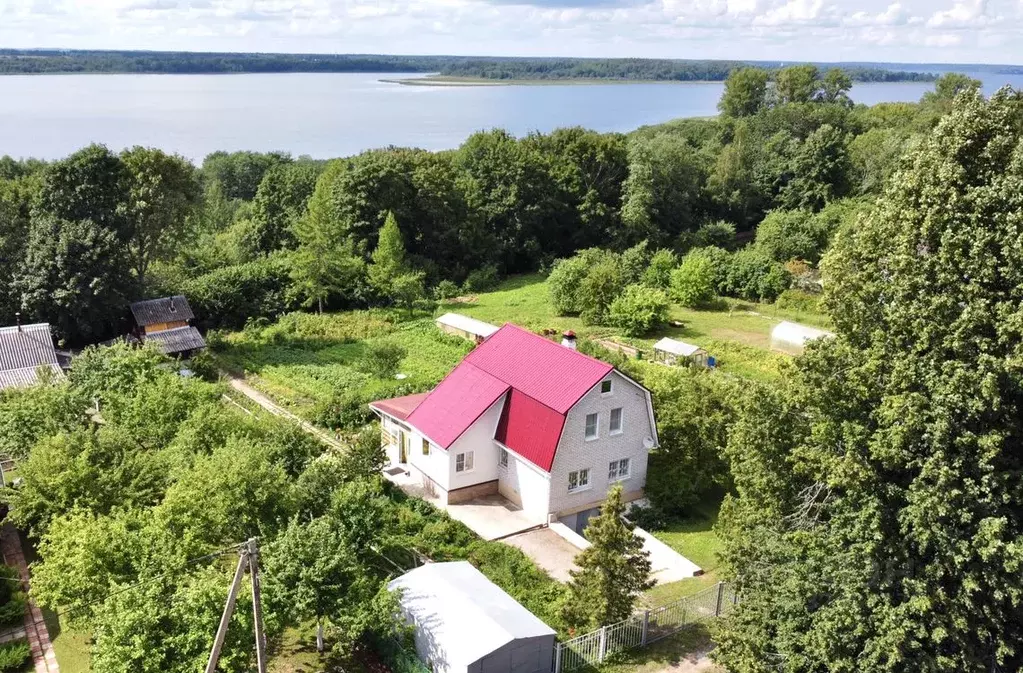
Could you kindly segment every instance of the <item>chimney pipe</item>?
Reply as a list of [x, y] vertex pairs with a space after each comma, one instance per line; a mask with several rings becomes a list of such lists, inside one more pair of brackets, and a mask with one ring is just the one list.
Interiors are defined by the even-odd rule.
[[19, 332], [22, 331], [21, 314], [20, 312], [16, 312], [15, 315], [17, 329]]
[[174, 302], [174, 297], [170, 297], [169, 309], [171, 312], [175, 312], [176, 310]]
[[565, 347], [573, 350], [577, 350], [577, 342], [575, 332], [570, 330], [563, 333], [563, 338], [561, 344]]

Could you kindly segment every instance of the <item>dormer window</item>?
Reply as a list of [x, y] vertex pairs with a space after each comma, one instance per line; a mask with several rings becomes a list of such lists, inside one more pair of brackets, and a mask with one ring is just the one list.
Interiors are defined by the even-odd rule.
[[601, 395], [610, 395], [612, 392], [612, 381], [609, 379], [601, 382]]

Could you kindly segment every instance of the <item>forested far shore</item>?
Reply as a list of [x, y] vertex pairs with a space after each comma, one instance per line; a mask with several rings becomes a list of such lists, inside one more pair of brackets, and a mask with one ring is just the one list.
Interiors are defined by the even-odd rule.
[[[170, 74], [313, 73], [435, 73], [443, 76], [501, 80], [546, 80], [577, 79], [668, 81], [724, 81], [733, 70], [754, 65], [774, 74], [787, 64], [732, 61], [623, 58], [619, 59], [465, 56], [414, 56], [392, 55], [234, 53], [0, 49], [0, 74], [71, 74], [75, 73]], [[840, 69], [856, 82], [878, 82], [934, 81], [935, 74], [857, 64], [821, 64], [820, 69]]]

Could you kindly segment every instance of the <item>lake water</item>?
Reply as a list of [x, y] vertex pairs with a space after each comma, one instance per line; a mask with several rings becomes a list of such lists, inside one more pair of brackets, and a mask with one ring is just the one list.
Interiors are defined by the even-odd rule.
[[[261, 74], [253, 75], [89, 75], [0, 77], [0, 156], [59, 158], [95, 141], [116, 150], [133, 145], [155, 146], [198, 160], [214, 150], [277, 150], [320, 158], [344, 156], [371, 148], [393, 145], [440, 149], [456, 148], [473, 131], [499, 127], [518, 135], [568, 126], [581, 126], [601, 131], [626, 131], [680, 117], [713, 116], [724, 85], [718, 83], [677, 83], [451, 87], [410, 86], [381, 82], [381, 77], [395, 78], [396, 74]], [[857, 102], [916, 101], [932, 86], [926, 83], [856, 84], [851, 95]], [[990, 92], [1005, 82], [985, 77], [985, 89]], [[1021, 86], [1023, 77], [1003, 77]]]

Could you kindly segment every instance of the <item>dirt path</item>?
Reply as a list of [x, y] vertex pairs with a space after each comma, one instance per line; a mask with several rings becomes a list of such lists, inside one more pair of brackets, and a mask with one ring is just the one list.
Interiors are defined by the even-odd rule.
[[710, 659], [709, 655], [713, 647], [693, 651], [676, 661], [651, 673], [720, 673], [724, 671], [719, 667]]
[[244, 395], [263, 409], [272, 414], [289, 420], [297, 424], [304, 430], [329, 445], [336, 448], [344, 448], [342, 444], [332, 437], [328, 432], [317, 427], [278, 405], [265, 395], [251, 386], [243, 378], [226, 373], [222, 374], [228, 378], [230, 387], [234, 390]]

